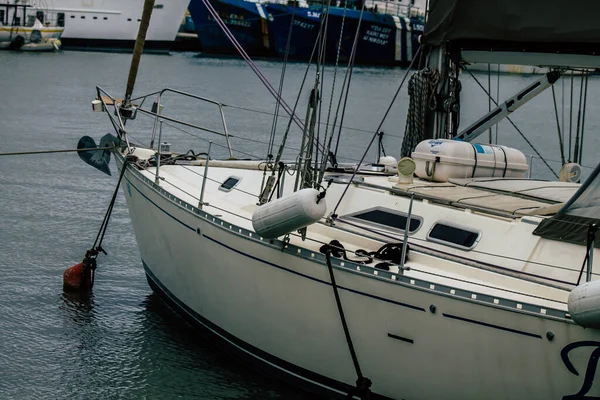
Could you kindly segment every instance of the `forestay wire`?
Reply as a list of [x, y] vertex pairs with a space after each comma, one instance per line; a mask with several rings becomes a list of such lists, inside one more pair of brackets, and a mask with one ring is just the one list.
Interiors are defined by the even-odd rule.
[[[365, 3], [363, 3], [363, 7], [361, 8], [361, 12], [354, 40], [350, 58], [350, 63], [349, 67], [346, 72], [346, 76], [344, 82], [346, 85], [346, 89], [342, 109], [342, 114], [340, 120], [340, 129], [338, 130], [338, 134], [336, 143], [336, 147], [334, 153], [337, 158], [337, 151], [338, 153], [339, 144], [341, 136], [341, 128], [345, 115], [346, 108], [349, 92], [353, 70], [354, 64], [354, 60], [357, 46], [360, 27], [362, 20], [365, 7]], [[336, 115], [334, 120], [334, 124], [336, 123], [337, 117], [340, 107], [340, 103], [338, 103], [338, 107], [336, 111]], [[340, 94], [340, 98], [344, 93], [343, 89]], [[346, 77], [348, 78], [346, 83]]]
[[[278, 97], [282, 99], [282, 94], [288, 60], [288, 58], [291, 42], [292, 32], [295, 19], [297, 2], [293, 2], [292, 16], [291, 17], [286, 46], [282, 68], [278, 93]], [[267, 153], [267, 157], [268, 159], [272, 158], [273, 149], [278, 119], [279, 116], [280, 102], [276, 100], [275, 110], [273, 115], [273, 119], [271, 133]], [[294, 109], [295, 112], [295, 106]]]
[[[346, 87], [346, 84], [350, 68], [347, 68], [338, 103], [331, 132], [329, 134], [329, 126], [335, 92], [337, 73], [339, 65], [340, 54], [342, 45], [342, 41], [345, 24], [347, 9], [347, 1], [344, 5], [343, 15], [341, 25], [335, 64], [333, 76], [331, 93], [325, 127], [324, 142], [324, 149], [321, 168], [317, 180], [319, 185], [322, 181], [327, 163], [335, 130], [335, 124], [337, 120], [342, 98]], [[350, 62], [352, 62], [355, 46], [353, 45]], [[362, 18], [362, 12], [361, 14], [361, 20]], [[359, 32], [357, 28], [357, 34]]]
[[223, 21], [212, 5], [209, 0], [201, 0], [211, 15], [234, 46], [238, 52], [265, 86], [273, 97], [278, 101], [286, 112], [299, 127], [303, 130], [303, 122], [298, 117], [293, 110], [281, 97], [267, 79], [258, 68], [254, 62], [250, 58], [247, 53], [240, 44]]
[[357, 173], [373, 143], [385, 121], [408, 76], [413, 67], [415, 62], [419, 57], [422, 47], [419, 47], [418, 51], [413, 58], [402, 80], [389, 105], [383, 117], [371, 139], [367, 147], [354, 171], [336, 205], [331, 214], [331, 218], [335, 219], [337, 216], [336, 212], [345, 196]]

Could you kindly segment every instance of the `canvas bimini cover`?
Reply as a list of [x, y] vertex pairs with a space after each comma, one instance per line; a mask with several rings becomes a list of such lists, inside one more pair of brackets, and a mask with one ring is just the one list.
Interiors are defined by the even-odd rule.
[[[533, 233], [542, 237], [549, 239], [562, 241], [577, 244], [586, 245], [587, 241], [587, 234], [589, 229], [592, 224], [600, 224], [600, 163], [585, 182], [568, 202], [561, 208], [557, 214], [550, 218], [543, 220], [538, 226]], [[595, 247], [600, 247], [600, 231], [595, 240]]]
[[[571, 64], [585, 64], [599, 61], [588, 57], [600, 54], [600, 25], [597, 20], [600, 13], [600, 1], [592, 0], [431, 0], [423, 41], [434, 46], [449, 44], [452, 51], [460, 54], [464, 61], [486, 62], [486, 57], [491, 58], [490, 62], [497, 62], [509, 56], [509, 60], [499, 63], [512, 63], [521, 64], [527, 61], [531, 65], [567, 65], [566, 55], [586, 55], [585, 59], [567, 57]], [[514, 58], [507, 54], [494, 58], [493, 52], [513, 53]], [[546, 58], [530, 57], [531, 53], [544, 54]], [[526, 57], [521, 63], [519, 55]]]

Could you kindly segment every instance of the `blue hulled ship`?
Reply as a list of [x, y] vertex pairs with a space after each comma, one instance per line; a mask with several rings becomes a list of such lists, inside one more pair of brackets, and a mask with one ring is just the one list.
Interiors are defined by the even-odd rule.
[[[396, 14], [384, 9], [377, 10], [377, 5], [365, 8], [360, 25], [362, 2], [355, 0], [352, 4], [336, 3], [329, 6], [329, 17], [327, 25], [325, 58], [327, 62], [334, 63], [339, 53], [340, 62], [347, 62], [350, 57], [356, 31], [359, 30], [355, 63], [362, 64], [406, 65], [410, 62], [418, 47], [418, 37], [422, 32], [423, 24], [422, 19], [416, 15], [411, 17], [397, 9]], [[308, 61], [318, 38], [324, 8], [320, 5], [305, 6], [276, 3], [266, 3], [262, 4], [245, 0], [210, 0], [211, 4], [245, 50], [251, 55], [284, 57], [287, 50], [289, 59]], [[236, 53], [235, 48], [209, 13], [202, 0], [191, 0], [190, 9], [204, 51], [216, 53]], [[287, 41], [292, 27], [289, 48]]]
[[320, 27], [321, 8], [292, 7], [284, 4], [268, 3], [264, 6], [269, 16], [269, 21], [268, 25], [272, 44], [274, 50], [279, 57], [283, 58], [286, 52], [290, 26], [293, 16], [293, 24], [288, 55], [289, 59], [302, 60], [309, 60], [317, 39]]
[[[361, 64], [409, 64], [418, 47], [418, 38], [423, 28], [422, 18], [415, 14], [412, 18], [400, 13], [381, 13], [375, 7], [365, 8], [360, 25], [355, 62]], [[281, 58], [285, 54], [290, 27], [292, 27], [292, 32], [289, 49], [289, 57], [301, 60], [309, 60], [319, 32], [323, 10], [322, 6], [296, 7], [288, 5], [267, 3], [265, 7], [269, 15], [269, 29], [274, 49]], [[339, 50], [340, 61], [346, 62], [350, 57], [355, 35], [359, 25], [362, 4], [349, 4], [345, 10], [342, 3], [337, 6], [330, 6], [326, 37], [326, 57], [328, 62], [335, 62]]]
[[[265, 9], [260, 3], [244, 0], [209, 0], [212, 6], [246, 52], [250, 55], [268, 56], [275, 55], [271, 51]], [[237, 54], [236, 49], [210, 13], [202, 0], [191, 0], [189, 10], [192, 17], [204, 52], [224, 54]]]

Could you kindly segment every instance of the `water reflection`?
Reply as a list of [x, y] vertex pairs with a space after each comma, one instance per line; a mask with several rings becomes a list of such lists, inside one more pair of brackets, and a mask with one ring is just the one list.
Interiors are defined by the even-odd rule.
[[[202, 397], [214, 399], [244, 399], [249, 400], [272, 399], [307, 399], [307, 394], [293, 389], [248, 367], [232, 355], [214, 345], [201, 329], [191, 325], [163, 302], [158, 295], [152, 293], [146, 297], [143, 303], [145, 310], [141, 323], [144, 327], [146, 340], [144, 351], [156, 358], [160, 358], [164, 366], [172, 366], [174, 374], [169, 373], [168, 367], [161, 369], [160, 373], [148, 380], [153, 384], [169, 387], [179, 395], [184, 397], [193, 394], [198, 388], [202, 389]], [[193, 380], [197, 385], [188, 385]]]
[[72, 321], [79, 325], [85, 325], [91, 323], [94, 318], [94, 295], [92, 291], [88, 292], [68, 292], [64, 291], [59, 297], [60, 300], [58, 308], [71, 318]]

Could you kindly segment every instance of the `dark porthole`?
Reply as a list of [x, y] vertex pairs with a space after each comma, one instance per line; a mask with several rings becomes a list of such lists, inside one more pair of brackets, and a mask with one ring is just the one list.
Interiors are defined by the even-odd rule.
[[[345, 217], [367, 223], [374, 226], [379, 227], [390, 228], [399, 231], [404, 231], [407, 223], [407, 214], [391, 210], [380, 208], [376, 208], [361, 212], [345, 216]], [[422, 222], [422, 218], [413, 214], [410, 221], [409, 232], [412, 233], [416, 232], [421, 226]]]
[[426, 238], [431, 241], [463, 249], [471, 250], [476, 245], [479, 240], [481, 233], [478, 231], [471, 230], [460, 227], [442, 223], [436, 223], [431, 229]]
[[241, 178], [232, 176], [228, 178], [220, 185], [219, 190], [225, 191], [228, 192], [232, 190], [239, 182]]

